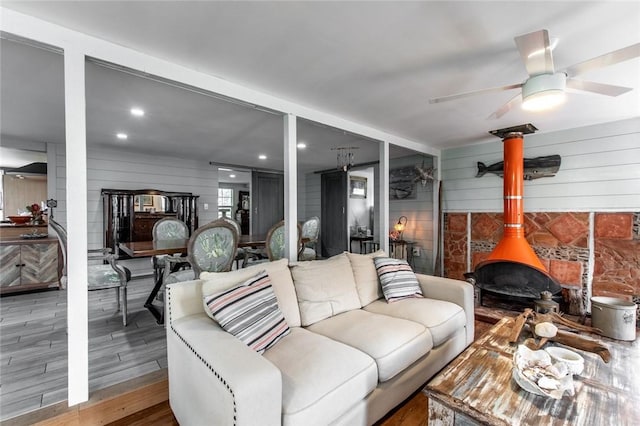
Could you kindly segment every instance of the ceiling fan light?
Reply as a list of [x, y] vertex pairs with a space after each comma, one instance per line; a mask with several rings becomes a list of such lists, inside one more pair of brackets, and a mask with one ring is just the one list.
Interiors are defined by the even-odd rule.
[[560, 90], [547, 90], [547, 91], [535, 93], [529, 96], [523, 100], [522, 107], [524, 110], [531, 111], [542, 111], [551, 109], [563, 103], [566, 99], [566, 95], [564, 91]]
[[543, 74], [531, 77], [524, 84], [522, 88], [522, 99], [523, 97], [522, 109], [529, 111], [539, 111], [551, 109], [563, 103], [566, 98], [565, 90], [566, 84], [566, 75], [563, 73], [557, 73], [555, 74]]

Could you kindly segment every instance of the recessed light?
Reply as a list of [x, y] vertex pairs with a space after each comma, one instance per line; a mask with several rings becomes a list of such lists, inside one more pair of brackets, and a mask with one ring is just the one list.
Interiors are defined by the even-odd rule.
[[237, 176], [234, 174], [230, 174], [229, 176], [230, 178], [234, 178]]
[[229, 172], [234, 170], [227, 168], [226, 168], [218, 168], [219, 171], [225, 171]]
[[140, 117], [144, 116], [145, 114], [144, 110], [143, 110], [140, 108], [131, 108], [130, 113], [135, 116]]
[[116, 136], [118, 139], [125, 140], [129, 137], [128, 136], [126, 133], [117, 133]]
[[260, 154], [259, 157], [259, 159], [264, 160], [268, 159], [267, 158], [267, 156], [263, 154]]
[[306, 148], [307, 145], [305, 143], [301, 142], [297, 144], [297, 148], [302, 149]]

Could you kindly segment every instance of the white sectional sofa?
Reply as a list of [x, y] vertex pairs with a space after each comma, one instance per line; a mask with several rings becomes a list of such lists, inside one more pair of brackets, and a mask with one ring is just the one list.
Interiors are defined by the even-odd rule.
[[[374, 423], [418, 389], [473, 341], [474, 329], [473, 292], [471, 284], [461, 281], [416, 274], [424, 298], [407, 298], [388, 304], [383, 296], [372, 257], [385, 255], [380, 252], [367, 255], [345, 253], [329, 259], [289, 264], [287, 259], [224, 273], [202, 274], [199, 280], [170, 284], [166, 290], [166, 309], [170, 406], [181, 425], [368, 425]], [[232, 287], [262, 270], [268, 273], [279, 306], [291, 331], [261, 355], [224, 330], [207, 314], [202, 295]]]

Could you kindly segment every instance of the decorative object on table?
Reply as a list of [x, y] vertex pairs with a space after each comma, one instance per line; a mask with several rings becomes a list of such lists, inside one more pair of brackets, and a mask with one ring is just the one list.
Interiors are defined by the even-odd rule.
[[330, 149], [333, 151], [337, 151], [337, 169], [342, 170], [344, 173], [351, 169], [354, 165], [355, 158], [353, 150], [359, 149], [359, 147], [351, 146], [349, 147], [335, 147]]
[[32, 216], [22, 215], [11, 215], [13, 216], [8, 216], [8, 218], [12, 223], [17, 224], [24, 224], [28, 223], [32, 220]]
[[391, 200], [406, 199], [417, 199], [417, 187], [415, 179], [416, 175], [414, 166], [408, 166], [406, 167], [397, 168], [389, 170], [389, 197]]
[[[551, 155], [532, 158], [524, 158], [524, 165], [523, 176], [524, 180], [531, 180], [546, 177], [553, 177], [559, 170], [561, 163], [561, 155]], [[504, 162], [501, 161], [487, 166], [482, 162], [477, 162], [478, 171], [475, 177], [481, 177], [488, 173], [493, 173], [502, 178], [504, 174]]]
[[34, 224], [40, 224], [44, 223], [44, 221], [42, 215], [43, 213], [39, 204], [35, 203], [34, 204], [28, 205], [26, 206], [26, 210], [31, 213], [31, 223]]
[[575, 394], [572, 373], [568, 366], [563, 362], [559, 361], [553, 362], [551, 355], [543, 350], [531, 350], [524, 345], [519, 345], [516, 352], [514, 354], [512, 375], [517, 384], [526, 391], [534, 394], [559, 399], [561, 398], [566, 391], [571, 397]]
[[544, 314], [549, 313], [556, 312], [554, 313], [559, 313], [559, 304], [552, 300], [553, 296], [552, 292], [546, 291], [542, 291], [540, 294], [541, 299], [535, 300], [534, 304], [534, 308], [536, 312]]
[[394, 241], [402, 241], [403, 239], [403, 233], [406, 227], [407, 221], [407, 217], [405, 216], [400, 216], [397, 223], [394, 225], [394, 229], [390, 234], [390, 239]]
[[593, 340], [575, 333], [558, 330], [554, 336], [551, 336], [552, 333], [544, 333], [547, 337], [543, 337], [536, 334], [536, 327], [541, 323], [553, 323], [571, 330], [580, 331], [590, 333], [602, 334], [602, 330], [592, 327], [585, 326], [566, 319], [559, 314], [555, 313], [543, 314], [535, 312], [531, 309], [525, 309], [523, 313], [516, 317], [514, 326], [509, 339], [509, 343], [517, 343], [523, 328], [526, 324], [534, 337], [525, 340], [524, 344], [529, 348], [533, 350], [538, 350], [548, 342], [556, 342], [573, 348], [590, 352], [595, 354], [601, 357], [606, 364], [610, 361], [611, 355], [608, 348]]
[[564, 348], [556, 346], [551, 346], [544, 349], [551, 357], [553, 361], [558, 362], [562, 362], [567, 366], [570, 373], [576, 375], [581, 374], [584, 368], [584, 358], [577, 353], [571, 350]]
[[592, 322], [593, 326], [602, 329], [602, 334], [608, 337], [619, 340], [632, 341], [636, 339], [636, 311], [637, 307], [635, 303], [618, 298], [608, 297], [591, 297], [592, 309]]
[[359, 176], [349, 176], [349, 197], [351, 198], [366, 199], [367, 193], [367, 178]]

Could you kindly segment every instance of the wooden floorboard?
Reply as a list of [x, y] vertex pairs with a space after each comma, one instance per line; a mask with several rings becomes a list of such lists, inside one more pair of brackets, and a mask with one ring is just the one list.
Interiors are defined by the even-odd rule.
[[[0, 358], [0, 421], [64, 401], [67, 397], [67, 345], [66, 322], [67, 313], [66, 292], [54, 290], [10, 295], [0, 298], [0, 343], [2, 347]], [[115, 293], [113, 289], [89, 292], [89, 390], [94, 392], [130, 379], [165, 369], [167, 364], [165, 330], [143, 306], [154, 283], [149, 277], [130, 281], [128, 288], [128, 327], [122, 327], [122, 314], [116, 311]]]

